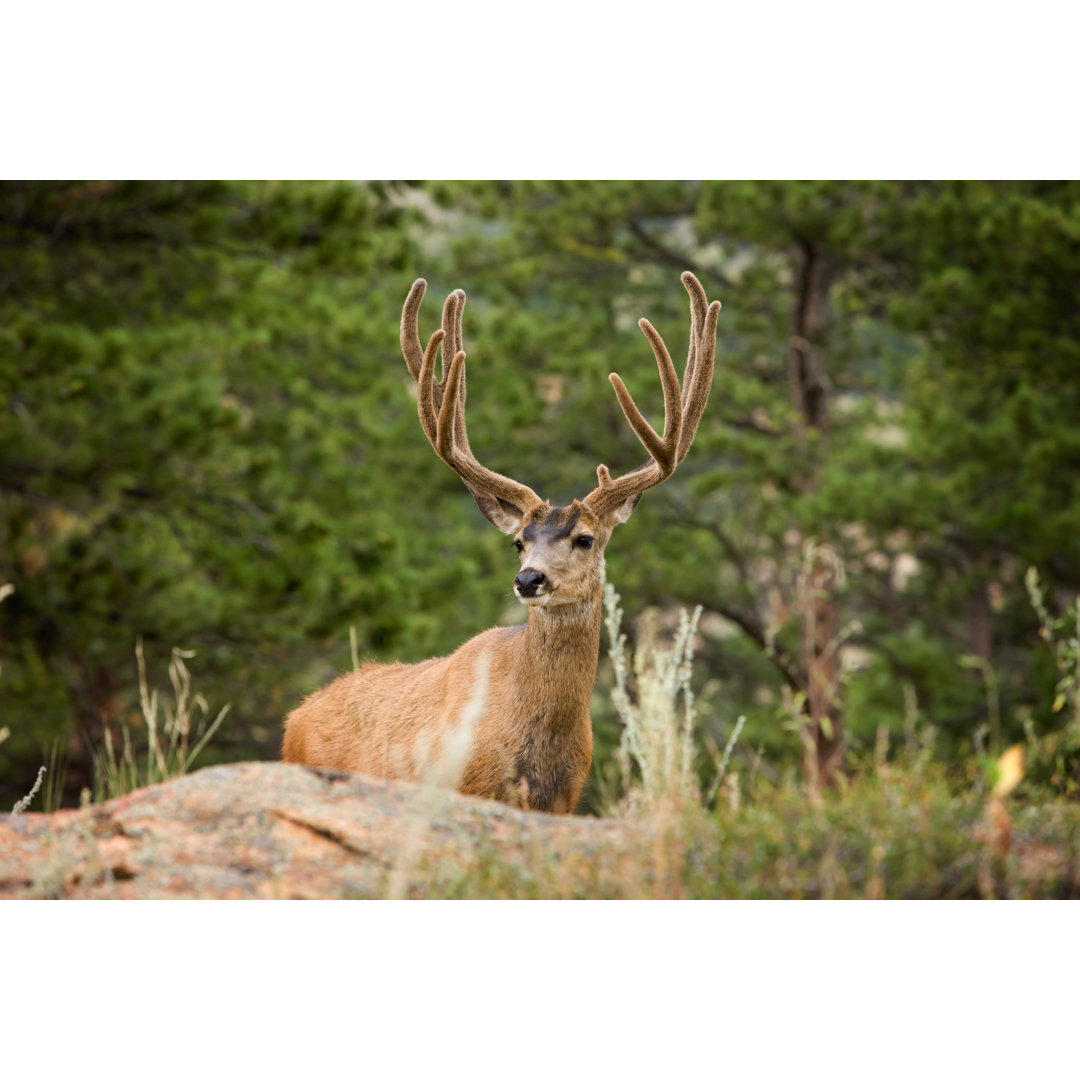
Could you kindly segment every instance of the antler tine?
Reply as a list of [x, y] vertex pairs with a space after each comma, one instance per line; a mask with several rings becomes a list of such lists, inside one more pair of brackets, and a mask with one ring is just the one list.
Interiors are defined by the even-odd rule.
[[661, 337], [645, 318], [639, 320], [639, 327], [648, 339], [656, 358], [664, 395], [665, 417], [663, 436], [659, 437], [637, 408], [621, 379], [616, 373], [610, 373], [609, 378], [626, 419], [664, 476], [669, 475], [676, 463], [675, 458], [682, 426], [682, 408], [678, 378], [668, 352]]
[[[416, 279], [407, 297], [402, 313], [401, 346], [408, 368], [417, 382], [418, 413], [422, 428], [436, 452], [457, 473], [476, 495], [478, 490], [526, 510], [542, 501], [530, 488], [480, 465], [470, 449], [465, 418], [465, 355], [463, 347], [462, 317], [466, 299], [465, 291], [457, 289], [448, 296], [443, 306], [442, 327], [431, 335], [426, 350], [422, 351], [417, 327], [419, 307], [426, 287], [424, 279]], [[443, 361], [441, 381], [435, 378], [436, 359], [441, 347]]]
[[417, 378], [417, 394], [418, 412], [421, 425], [430, 443], [436, 449], [437, 435], [437, 419], [443, 399], [443, 386], [434, 379], [435, 364], [440, 344], [445, 340], [445, 331], [441, 329], [433, 332], [424, 355]]
[[638, 323], [649, 342], [656, 358], [664, 393], [665, 411], [664, 435], [658, 436], [639, 411], [618, 375], [613, 373], [609, 376], [627, 421], [649, 453], [651, 460], [613, 481], [606, 466], [600, 465], [597, 470], [598, 487], [583, 500], [597, 512], [613, 509], [666, 479], [684, 458], [692, 442], [711, 387], [714, 363], [716, 326], [720, 305], [719, 300], [708, 305], [704, 290], [694, 275], [688, 271], [681, 276], [690, 298], [691, 324], [688, 358], [681, 388], [668, 352], [659, 334], [645, 318]]
[[[438, 391], [440, 400], [445, 393], [449, 368], [458, 353], [464, 354], [463, 333], [462, 326], [466, 295], [462, 289], [456, 289], [448, 296], [444, 304], [443, 315], [443, 329], [445, 335], [442, 346], [442, 369], [443, 379]], [[461, 392], [457, 399], [457, 406], [455, 414], [455, 440], [468, 452], [468, 442], [464, 412], [466, 395], [463, 370]], [[441, 406], [441, 401], [436, 403], [437, 408]]]
[[418, 327], [418, 312], [427, 284], [425, 279], [418, 278], [411, 287], [403, 307], [400, 329], [400, 343], [408, 368], [414, 379], [419, 379], [424, 351], [419, 338]]
[[[442, 330], [434, 331], [425, 350], [421, 345], [418, 329], [418, 317], [420, 305], [426, 290], [426, 281], [421, 278], [414, 282], [404, 304], [401, 321], [400, 340], [404, 357], [409, 370], [418, 385], [418, 407], [423, 430], [434, 447], [436, 435], [435, 419], [441, 406], [445, 390], [446, 376], [450, 361], [457, 352], [463, 350], [462, 315], [465, 303], [465, 292], [459, 289], [449, 295], [443, 305]], [[443, 379], [434, 379], [434, 362], [441, 342], [443, 357]], [[460, 426], [464, 437], [463, 415]]]
[[721, 304], [718, 299], [708, 304], [704, 289], [693, 273], [685, 270], [680, 277], [690, 297], [691, 309], [691, 326], [688, 358], [682, 388], [683, 424], [676, 464], [682, 462], [692, 442], [710, 390], [714, 367], [717, 322]]
[[462, 289], [456, 289], [447, 296], [443, 309], [442, 327], [446, 335], [443, 360], [443, 385], [445, 386], [447, 373], [451, 362], [458, 352], [464, 351], [462, 326], [466, 294]]

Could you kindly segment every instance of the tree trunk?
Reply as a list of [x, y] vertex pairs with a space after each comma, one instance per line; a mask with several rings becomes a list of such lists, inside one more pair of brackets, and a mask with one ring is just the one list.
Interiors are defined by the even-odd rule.
[[824, 433], [827, 419], [824, 361], [820, 347], [816, 344], [830, 285], [830, 274], [823, 254], [807, 243], [801, 247], [798, 288], [789, 353], [789, 380], [795, 408], [800, 426], [799, 434], [804, 436], [808, 429]]
[[[808, 721], [805, 768], [810, 781], [816, 788], [833, 785], [843, 762], [843, 713], [839, 698], [840, 650], [837, 641], [838, 626], [834, 595], [839, 571], [823, 549], [828, 537], [818, 537], [808, 553], [810, 565], [804, 569], [803, 610], [803, 664], [807, 677], [806, 709]], [[822, 439], [827, 425], [827, 386], [823, 355], [818, 342], [831, 280], [830, 268], [823, 252], [810, 243], [800, 244], [796, 305], [789, 351], [789, 381], [798, 425], [797, 436], [808, 445], [812, 438]], [[817, 483], [816, 469], [811, 468], [805, 482], [805, 490], [812, 491]]]
[[806, 576], [807, 585], [803, 616], [804, 625], [803, 658], [808, 677], [806, 708], [809, 726], [805, 767], [809, 779], [816, 787], [831, 786], [843, 764], [843, 714], [839, 695], [840, 657], [836, 606], [832, 596], [838, 584], [839, 568], [815, 546], [810, 551]]

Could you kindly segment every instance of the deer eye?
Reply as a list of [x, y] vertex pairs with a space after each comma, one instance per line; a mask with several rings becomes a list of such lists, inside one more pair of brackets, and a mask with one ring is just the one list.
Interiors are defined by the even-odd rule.
[[524, 545], [520, 539], [515, 539], [513, 542], [515, 548], [519, 553], [523, 551]]
[[594, 537], [587, 535], [579, 535], [574, 542], [576, 546], [585, 549], [587, 549], [591, 547], [594, 541]]

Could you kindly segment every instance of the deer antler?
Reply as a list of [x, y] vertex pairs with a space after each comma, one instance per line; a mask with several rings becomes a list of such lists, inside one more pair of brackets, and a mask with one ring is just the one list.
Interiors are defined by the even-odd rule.
[[582, 501], [599, 515], [619, 506], [669, 477], [686, 455], [692, 442], [710, 390], [714, 364], [716, 325], [721, 302], [708, 303], [704, 289], [693, 274], [687, 270], [680, 277], [690, 297], [691, 319], [689, 352], [681, 390], [670, 356], [660, 336], [646, 318], [638, 322], [651, 346], [658, 365], [664, 395], [665, 415], [663, 435], [658, 435], [637, 408], [619, 376], [613, 372], [609, 377], [627, 421], [650, 455], [649, 461], [613, 481], [605, 464], [597, 467], [598, 486]]
[[[466, 297], [463, 290], [457, 289], [447, 297], [443, 309], [442, 328], [431, 335], [426, 349], [422, 349], [417, 326], [419, 309], [426, 287], [425, 279], [416, 279], [403, 306], [400, 336], [402, 350], [408, 367], [418, 385], [418, 413], [423, 430], [439, 457], [458, 473], [484, 510], [485, 496], [509, 504], [524, 514], [543, 501], [529, 487], [484, 467], [476, 459], [469, 446], [464, 412], [466, 388], [462, 327], [462, 318]], [[442, 380], [435, 380], [435, 359], [442, 344]]]

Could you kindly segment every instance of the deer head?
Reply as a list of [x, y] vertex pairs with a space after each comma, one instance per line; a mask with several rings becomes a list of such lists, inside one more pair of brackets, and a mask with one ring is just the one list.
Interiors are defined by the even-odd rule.
[[[603, 551], [615, 526], [628, 520], [644, 491], [668, 478], [688, 452], [709, 394], [713, 371], [719, 300], [708, 304], [703, 287], [688, 270], [680, 276], [690, 298], [691, 319], [689, 353], [681, 385], [664, 341], [646, 318], [638, 323], [652, 349], [658, 367], [664, 401], [664, 431], [658, 435], [641, 414], [618, 374], [608, 376], [627, 421], [650, 456], [646, 462], [614, 480], [603, 463], [597, 467], [598, 487], [565, 507], [553, 506], [527, 486], [480, 465], [469, 447], [465, 417], [466, 378], [462, 328], [465, 293], [457, 289], [445, 300], [441, 326], [422, 348], [417, 325], [420, 305], [426, 289], [424, 279], [415, 280], [403, 307], [400, 340], [407, 366], [418, 386], [418, 413], [423, 430], [439, 457], [461, 477], [484, 515], [503, 532], [514, 537], [522, 568], [514, 580], [514, 593], [526, 606], [558, 609], [597, 596], [603, 580]], [[442, 380], [435, 379], [436, 357], [442, 347]]]

